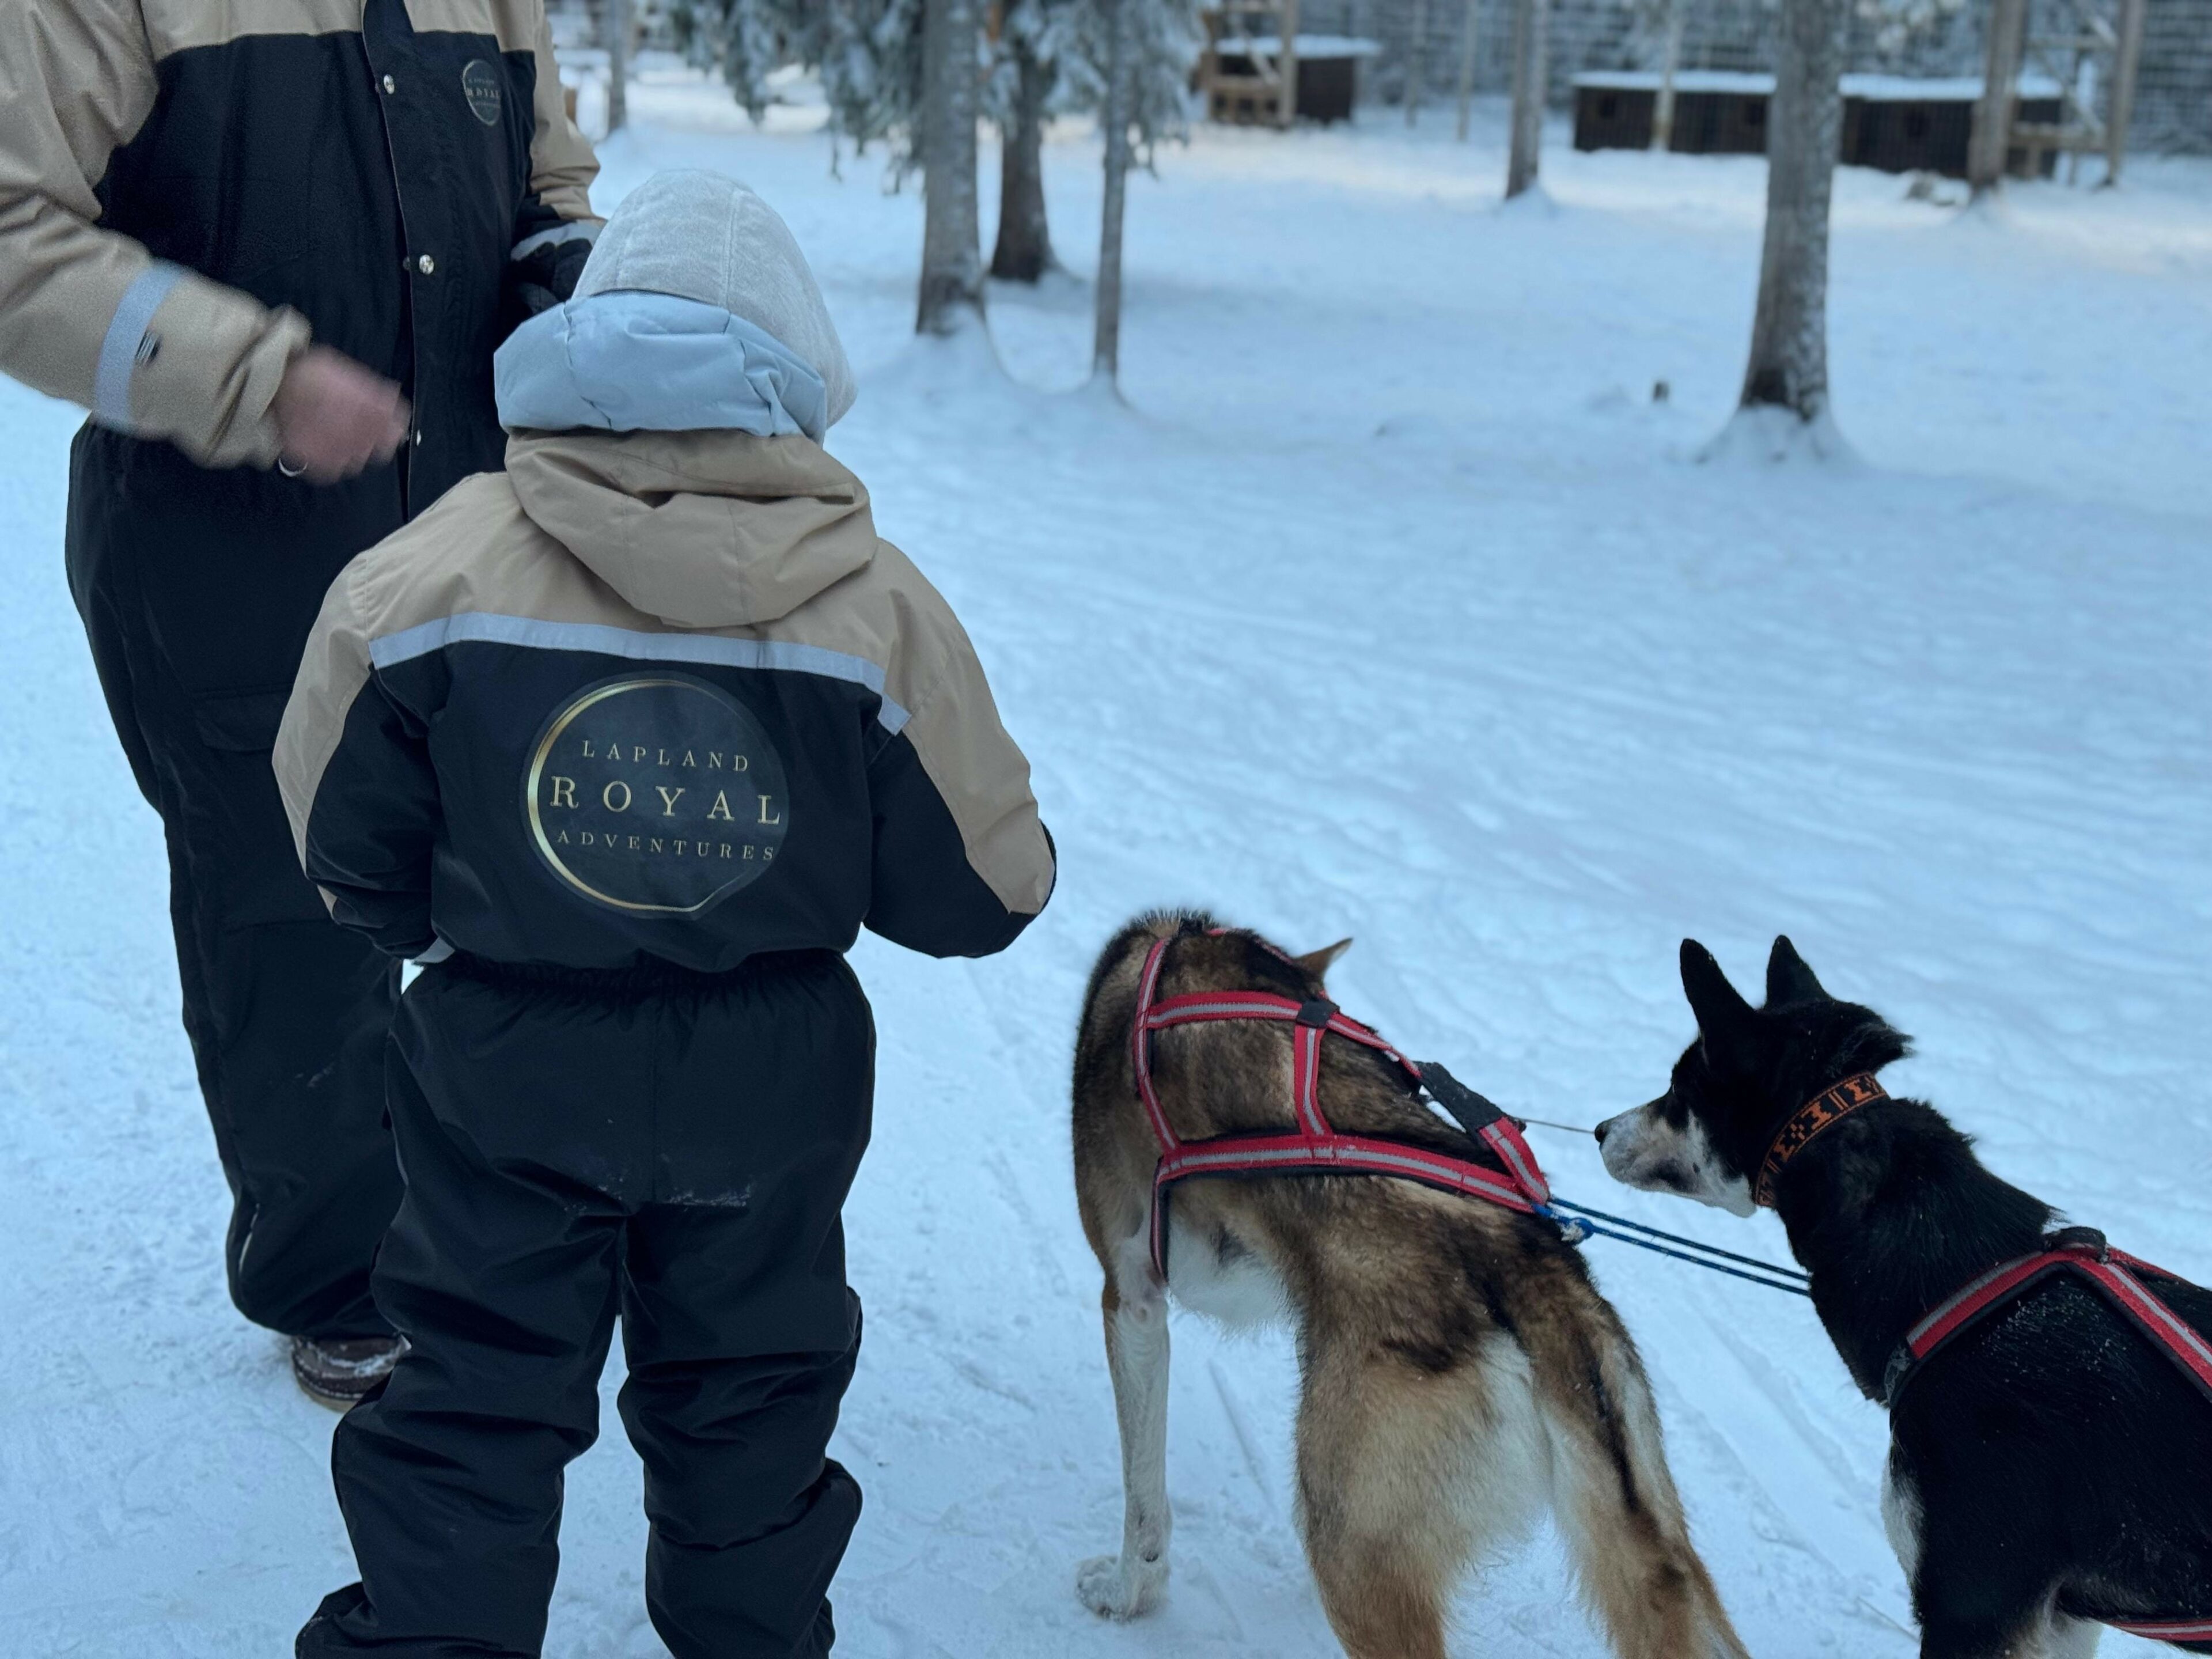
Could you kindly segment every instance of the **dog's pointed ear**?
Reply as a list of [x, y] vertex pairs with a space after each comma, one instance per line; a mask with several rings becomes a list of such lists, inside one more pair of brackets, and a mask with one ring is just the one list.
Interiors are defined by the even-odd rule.
[[1807, 1001], [1827, 1000], [1827, 994], [1786, 935], [1775, 938], [1766, 971], [1766, 1006], [1775, 1007]]
[[1297, 964], [1317, 978], [1323, 978], [1329, 969], [1354, 943], [1352, 938], [1346, 937], [1322, 948], [1295, 957]]
[[1729, 1034], [1750, 1021], [1753, 1011], [1728, 980], [1713, 956], [1696, 940], [1684, 939], [1680, 948], [1680, 969], [1684, 991], [1702, 1033], [1709, 1036]]

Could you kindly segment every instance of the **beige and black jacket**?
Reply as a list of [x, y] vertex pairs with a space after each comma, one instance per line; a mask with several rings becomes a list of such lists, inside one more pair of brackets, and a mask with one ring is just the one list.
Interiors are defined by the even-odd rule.
[[448, 946], [497, 961], [619, 969], [653, 958], [718, 972], [763, 951], [849, 947], [861, 926], [934, 955], [981, 955], [1005, 947], [1047, 902], [1055, 869], [1022, 755], [1005, 732], [971, 644], [944, 600], [899, 550], [878, 539], [860, 483], [809, 439], [708, 433], [517, 434], [503, 474], [475, 477], [343, 571], [319, 617], [277, 742], [276, 769], [306, 867], [338, 918], [398, 956], [439, 956]]
[[410, 493], [418, 508], [466, 474], [498, 465], [500, 436], [491, 403], [490, 356], [510, 319], [514, 260], [590, 231], [591, 150], [567, 117], [540, 0], [10, 0], [0, 8], [0, 369], [46, 393], [86, 405], [105, 428], [170, 443], [201, 465], [269, 465], [277, 450], [268, 409], [288, 360], [312, 334], [406, 386], [418, 416]]

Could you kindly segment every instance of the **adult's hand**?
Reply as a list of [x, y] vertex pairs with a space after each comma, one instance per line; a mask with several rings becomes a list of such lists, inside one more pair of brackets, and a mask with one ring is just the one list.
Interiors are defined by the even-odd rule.
[[270, 408], [281, 443], [281, 466], [289, 473], [302, 473], [316, 483], [337, 483], [390, 458], [406, 440], [410, 411], [398, 386], [331, 348], [312, 344], [291, 360]]

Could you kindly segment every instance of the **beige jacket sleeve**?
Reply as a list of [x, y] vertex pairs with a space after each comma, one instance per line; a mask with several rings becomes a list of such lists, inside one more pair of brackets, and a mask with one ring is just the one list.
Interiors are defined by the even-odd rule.
[[97, 227], [101, 208], [94, 191], [114, 150], [136, 135], [156, 96], [151, 49], [134, 0], [3, 0], [0, 16], [0, 368], [39, 391], [87, 406], [103, 424], [170, 441], [204, 465], [270, 464], [278, 451], [270, 407], [289, 359], [310, 337], [306, 320], [177, 266], [157, 262], [135, 240]]
[[591, 144], [568, 114], [548, 20], [541, 7], [537, 26], [533, 137], [531, 149], [531, 192], [564, 221], [596, 227], [599, 221], [591, 207], [589, 191], [599, 168]]
[[942, 599], [886, 544], [878, 560], [905, 567], [907, 612], [900, 648], [886, 691], [902, 710], [899, 734], [871, 767], [876, 838], [868, 927], [896, 943], [936, 956], [984, 956], [1006, 948], [1046, 906], [1056, 882], [1056, 859], [1032, 792], [1029, 763], [1006, 729], [972, 643]]
[[1030, 763], [1006, 729], [973, 647], [956, 621], [944, 646], [943, 678], [927, 691], [903, 728], [922, 769], [957, 828], [969, 866], [1008, 913], [1026, 917], [1042, 912], [1055, 884], [1056, 865], [1032, 790]]

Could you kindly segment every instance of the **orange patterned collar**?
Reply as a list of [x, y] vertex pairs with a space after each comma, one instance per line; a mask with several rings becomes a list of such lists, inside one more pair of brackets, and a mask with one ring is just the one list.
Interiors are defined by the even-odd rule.
[[1778, 1132], [1765, 1157], [1754, 1188], [1754, 1201], [1762, 1207], [1773, 1207], [1775, 1182], [1788, 1162], [1816, 1136], [1863, 1106], [1889, 1097], [1871, 1073], [1864, 1073], [1848, 1077], [1822, 1092], [1792, 1115]]

